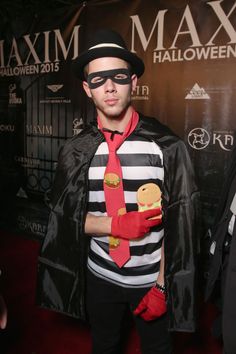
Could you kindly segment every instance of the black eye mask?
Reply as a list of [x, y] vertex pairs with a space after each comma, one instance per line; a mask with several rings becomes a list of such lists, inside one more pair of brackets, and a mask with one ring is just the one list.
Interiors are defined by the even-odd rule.
[[104, 71], [94, 72], [88, 75], [87, 80], [90, 89], [94, 89], [104, 84], [108, 78], [112, 80], [114, 82], [118, 84], [123, 85], [131, 83], [131, 73], [129, 69], [121, 68], [122, 69], [117, 69]]

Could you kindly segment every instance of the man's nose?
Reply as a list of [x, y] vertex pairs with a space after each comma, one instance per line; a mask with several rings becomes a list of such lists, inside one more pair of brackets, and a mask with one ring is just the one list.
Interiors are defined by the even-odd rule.
[[114, 82], [113, 82], [111, 78], [108, 77], [104, 85], [105, 85], [105, 90], [108, 92], [112, 92], [116, 91], [116, 87]]

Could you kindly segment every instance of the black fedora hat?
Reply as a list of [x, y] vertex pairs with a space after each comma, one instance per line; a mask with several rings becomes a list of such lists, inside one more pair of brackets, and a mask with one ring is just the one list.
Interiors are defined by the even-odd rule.
[[119, 58], [124, 60], [130, 64], [133, 72], [139, 77], [143, 74], [145, 68], [142, 60], [135, 54], [128, 50], [126, 45], [123, 39], [120, 34], [112, 30], [108, 29], [99, 29], [94, 35], [88, 44], [88, 49], [81, 53], [78, 58], [74, 60], [73, 64], [75, 75], [81, 79], [81, 80], [85, 80], [84, 73], [84, 67], [91, 61], [103, 57], [114, 57]]

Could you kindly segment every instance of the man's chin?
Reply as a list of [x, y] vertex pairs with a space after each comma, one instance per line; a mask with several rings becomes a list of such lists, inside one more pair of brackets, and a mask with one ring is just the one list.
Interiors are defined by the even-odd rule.
[[117, 107], [110, 107], [104, 110], [106, 111], [104, 111], [105, 115], [110, 119], [115, 120], [123, 119], [122, 118], [125, 114], [129, 106], [126, 107], [122, 109]]

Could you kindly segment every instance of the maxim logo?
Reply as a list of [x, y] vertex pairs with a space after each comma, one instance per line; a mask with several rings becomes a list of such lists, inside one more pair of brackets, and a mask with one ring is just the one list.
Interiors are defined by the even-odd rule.
[[[154, 36], [156, 45], [153, 49], [153, 63], [171, 62], [180, 61], [205, 60], [210, 59], [222, 59], [231, 57], [236, 57], [236, 32], [230, 18], [236, 7], [236, 1], [226, 14], [222, 6], [224, 2], [221, 0], [216, 1], [209, 1], [201, 6], [208, 6], [208, 17], [214, 17], [213, 21], [217, 24], [207, 41], [204, 44], [198, 33], [199, 29], [194, 20], [194, 16], [191, 11], [191, 7], [188, 5], [185, 6], [176, 31], [173, 35], [170, 45], [167, 47], [164, 40], [166, 22], [166, 18], [168, 15], [168, 9], [165, 9], [158, 11], [150, 31], [148, 34], [145, 33], [139, 15], [130, 16], [132, 23], [132, 31], [131, 50], [136, 53], [136, 47], [140, 47], [140, 43], [145, 53], [153, 36]], [[216, 41], [221, 34], [224, 34], [228, 40], [224, 45], [217, 46]], [[188, 47], [183, 50], [178, 48], [178, 43], [182, 43], [183, 39], [190, 43]], [[139, 40], [137, 44], [137, 36]]]
[[38, 167], [40, 164], [40, 160], [38, 159], [33, 158], [29, 157], [19, 156], [15, 156], [15, 161], [25, 167]]
[[44, 135], [51, 136], [53, 134], [52, 129], [52, 125], [26, 125], [26, 131], [28, 135]]
[[67, 60], [70, 51], [72, 52], [71, 59], [75, 59], [78, 55], [79, 51], [79, 31], [80, 25], [76, 25], [73, 29], [72, 33], [70, 33], [70, 37], [60, 33], [60, 29], [56, 29], [49, 31], [39, 32], [31, 34], [27, 34], [18, 39], [13, 37], [10, 46], [6, 45], [4, 40], [0, 40], [0, 76], [10, 76], [27, 75], [43, 73], [56, 72], [59, 70], [59, 64], [60, 60]]
[[205, 89], [200, 87], [196, 82], [195, 84], [188, 94], [185, 97], [185, 99], [210, 99], [210, 96], [206, 93]]

